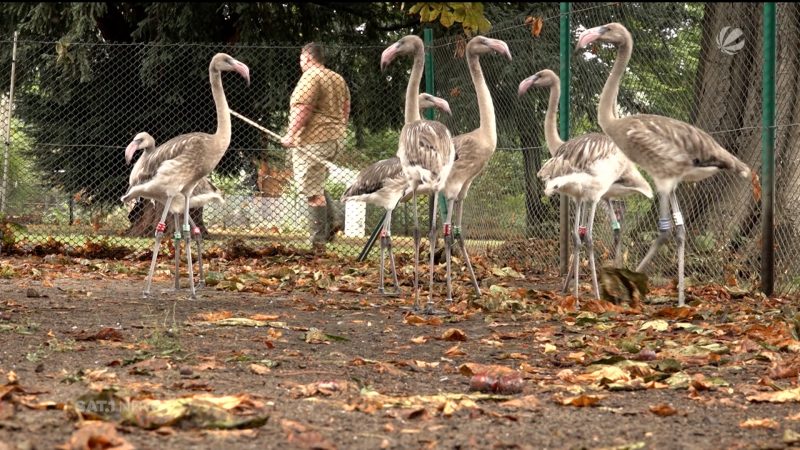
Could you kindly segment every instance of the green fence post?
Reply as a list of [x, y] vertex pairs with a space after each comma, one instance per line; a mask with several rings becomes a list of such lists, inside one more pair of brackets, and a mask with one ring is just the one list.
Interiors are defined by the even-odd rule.
[[[433, 41], [433, 30], [429, 27], [424, 28], [425, 58], [425, 92], [435, 96], [434, 71], [434, 63], [431, 48]], [[439, 214], [442, 224], [446, 218], [447, 208], [447, 203], [443, 194], [439, 194]], [[433, 216], [433, 206], [434, 194], [429, 194], [429, 229], [432, 224]], [[426, 120], [434, 120], [434, 111], [429, 109], [424, 112]]]
[[[569, 138], [569, 103], [571, 40], [570, 31], [570, 2], [560, 2], [560, 81], [561, 92], [559, 108], [559, 127], [561, 139], [566, 142]], [[560, 194], [560, 237], [559, 241], [560, 259], [560, 275], [565, 275], [568, 269], [569, 249], [569, 227], [568, 218], [569, 204], [567, 195]]]
[[[430, 50], [433, 40], [433, 33], [430, 27], [424, 28], [425, 58], [425, 91], [430, 94], [434, 95], [434, 70], [432, 54]], [[383, 219], [376, 227], [359, 255], [358, 259], [359, 263], [364, 261], [373, 247], [383, 223]], [[440, 216], [443, 222], [446, 217], [446, 209], [447, 205], [444, 196], [439, 194], [440, 209]], [[429, 229], [432, 224], [433, 218], [433, 209], [434, 193], [429, 196]], [[434, 118], [434, 113], [431, 109], [424, 112], [426, 119], [431, 120]]]
[[763, 58], [762, 103], [762, 195], [762, 247], [761, 288], [765, 295], [769, 296], [773, 295], [775, 278], [774, 267], [774, 223], [775, 165], [774, 152], [775, 130], [775, 110], [776, 94], [775, 90], [776, 44], [776, 8], [775, 3], [765, 3], [763, 10]]

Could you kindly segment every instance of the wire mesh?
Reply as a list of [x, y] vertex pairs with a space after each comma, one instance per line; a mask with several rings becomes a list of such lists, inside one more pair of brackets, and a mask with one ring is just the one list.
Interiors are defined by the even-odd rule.
[[[23, 249], [56, 240], [68, 248], [95, 238], [142, 249], [148, 249], [159, 209], [146, 202], [133, 208], [118, 201], [127, 189], [130, 170], [123, 158], [124, 148], [139, 131], [148, 131], [160, 143], [188, 131], [215, 132], [217, 119], [208, 79], [208, 64], [214, 53], [225, 52], [250, 66], [252, 84], [248, 87], [236, 74], [224, 73], [223, 84], [230, 108], [283, 136], [289, 123], [290, 99], [300, 77], [300, 46], [280, 44], [257, 46], [71, 43], [19, 41], [16, 65], [16, 88], [9, 143], [0, 150], [7, 154], [8, 170], [1, 174], [4, 213], [27, 228], [15, 238]], [[658, 114], [689, 122], [709, 132], [718, 142], [760, 174], [761, 164], [762, 5], [755, 4], [680, 3], [575, 3], [570, 18], [573, 49], [580, 31], [611, 22], [624, 23], [634, 38], [633, 54], [623, 78], [618, 100], [618, 114]], [[479, 59], [495, 111], [497, 147], [485, 171], [474, 181], [464, 205], [464, 230], [470, 252], [504, 258], [525, 254], [536, 270], [553, 271], [559, 266], [559, 197], [546, 197], [536, 173], [548, 156], [543, 127], [548, 92], [535, 89], [518, 98], [518, 82], [543, 68], [559, 72], [559, 5], [542, 3], [534, 8], [543, 25], [534, 31], [524, 14], [494, 25], [488, 36], [507, 42], [514, 60], [487, 53]], [[233, 116], [231, 145], [210, 179], [224, 194], [225, 204], [209, 204], [192, 214], [212, 240], [244, 239], [255, 242], [279, 242], [307, 249], [311, 232], [308, 205], [297, 184], [290, 152], [260, 131]], [[677, 192], [687, 226], [686, 273], [689, 283], [719, 282], [757, 288], [760, 266], [760, 205], [750, 181], [724, 171], [699, 183], [682, 183]], [[397, 62], [382, 73], [378, 62], [388, 42], [368, 47], [326, 45], [327, 66], [344, 78], [351, 97], [351, 113], [341, 148], [331, 160], [335, 164], [323, 186], [337, 200], [359, 172], [373, 162], [395, 155], [411, 61]], [[778, 37], [776, 159], [776, 287], [779, 294], [797, 293], [800, 283], [797, 199], [800, 195], [800, 159], [797, 155], [797, 59], [793, 51], [800, 26], [798, 7], [784, 2], [778, 6]], [[433, 56], [435, 94], [449, 101], [454, 116], [437, 115], [457, 136], [480, 127], [479, 104], [464, 55], [465, 38], [449, 37], [434, 40], [429, 49]], [[616, 49], [596, 44], [585, 51], [572, 51], [570, 90], [570, 138], [599, 129], [596, 103], [616, 57]], [[657, 234], [657, 202], [636, 194], [624, 200], [623, 240], [625, 266], [636, 266]], [[379, 207], [349, 202], [335, 205], [343, 214], [342, 229], [328, 248], [350, 257], [358, 254], [384, 216]], [[677, 270], [674, 243], [664, 246], [647, 270], [656, 285], [671, 281]], [[393, 219], [394, 248], [411, 252], [412, 209], [408, 202], [396, 208]], [[602, 265], [610, 262], [612, 230], [599, 210], [593, 240]], [[8, 91], [4, 87], [0, 113], [3, 137], [8, 123]], [[0, 55], [11, 55], [12, 40], [0, 39]], [[0, 61], [3, 75], [10, 74], [10, 56]], [[418, 205], [424, 218], [428, 202], [422, 197]]]

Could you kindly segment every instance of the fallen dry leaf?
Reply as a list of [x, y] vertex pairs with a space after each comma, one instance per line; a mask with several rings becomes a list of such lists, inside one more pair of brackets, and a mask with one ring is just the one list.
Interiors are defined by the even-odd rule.
[[456, 344], [444, 352], [444, 355], [450, 357], [460, 356], [464, 356], [467, 354], [462, 350], [460, 348], [460, 344]]
[[767, 418], [762, 419], [750, 419], [743, 421], [739, 423], [739, 427], [744, 428], [760, 428], [775, 429], [779, 428], [779, 423], [773, 419]]
[[[250, 319], [258, 321], [275, 321], [280, 317], [279, 315], [263, 314], [256, 314], [249, 317]], [[221, 317], [220, 319], [230, 317], [230, 315], [227, 317]]]
[[540, 406], [540, 402], [536, 396], [532, 395], [525, 396], [500, 403], [499, 406], [507, 408], [516, 409], [536, 409]]
[[[231, 318], [233, 315], [231, 311], [222, 310], [224, 311], [219, 311], [199, 314], [195, 317], [200, 320], [208, 322], [214, 322], [225, 319]], [[260, 320], [258, 319], [252, 319], [255, 320]]]
[[256, 364], [254, 363], [249, 365], [249, 370], [253, 373], [259, 375], [265, 375], [271, 372], [271, 369], [268, 367], [260, 364]]
[[287, 436], [287, 441], [297, 448], [319, 450], [336, 450], [336, 446], [328, 440], [320, 433], [296, 421], [285, 419], [281, 419], [281, 427]]
[[476, 363], [466, 363], [459, 366], [459, 371], [462, 375], [469, 376], [473, 376], [477, 373], [482, 372], [489, 372], [497, 374], [509, 374], [517, 372], [509, 367], [497, 365], [487, 365]]
[[450, 328], [443, 333], [441, 339], [447, 341], [467, 341], [467, 336], [462, 330], [454, 328]]
[[675, 408], [668, 404], [659, 404], [657, 405], [651, 405], [649, 408], [650, 412], [663, 417], [675, 415], [677, 411]]
[[419, 344], [423, 344], [427, 342], [429, 338], [426, 336], [417, 336], [419, 337], [412, 338], [411, 341], [412, 343]]
[[408, 314], [404, 319], [404, 323], [411, 325], [427, 325], [438, 326], [443, 324], [443, 321], [440, 317], [434, 316], [427, 319], [421, 317], [413, 314]]
[[101, 421], [83, 421], [80, 428], [72, 434], [68, 442], [56, 448], [60, 450], [134, 450], [134, 446], [117, 434], [117, 430], [113, 424]]
[[84, 332], [78, 334], [75, 338], [76, 341], [91, 341], [100, 340], [119, 341], [123, 340], [122, 334], [117, 330], [112, 328], [104, 328], [97, 332], [98, 333], [88, 335]]
[[745, 397], [747, 400], [753, 402], [770, 402], [775, 403], [796, 402], [800, 401], [800, 387], [782, 391], [761, 393]]
[[555, 402], [561, 405], [570, 406], [582, 407], [593, 406], [599, 403], [601, 399], [605, 398], [605, 395], [592, 395], [580, 394], [582, 395], [564, 398], [560, 396], [555, 396]]

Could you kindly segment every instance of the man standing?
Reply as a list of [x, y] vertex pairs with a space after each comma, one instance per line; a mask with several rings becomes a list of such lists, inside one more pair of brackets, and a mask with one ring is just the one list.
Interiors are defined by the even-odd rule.
[[281, 142], [284, 147], [292, 148], [292, 162], [294, 175], [300, 194], [308, 199], [310, 234], [312, 246], [315, 251], [324, 251], [326, 243], [332, 239], [337, 229], [342, 227], [340, 216], [331, 199], [323, 189], [329, 173], [324, 161], [331, 161], [343, 148], [350, 108], [350, 93], [346, 83], [340, 75], [325, 67], [324, 54], [320, 45], [312, 42], [304, 46], [300, 55], [300, 65], [303, 73], [292, 94], [290, 102], [289, 127]]

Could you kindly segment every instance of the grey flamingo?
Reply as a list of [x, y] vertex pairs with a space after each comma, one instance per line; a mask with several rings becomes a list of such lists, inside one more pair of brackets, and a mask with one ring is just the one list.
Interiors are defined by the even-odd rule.
[[[392, 250], [391, 235], [391, 223], [392, 213], [398, 203], [409, 198], [410, 190], [399, 160], [397, 156], [378, 161], [360, 171], [355, 180], [344, 193], [341, 198], [341, 202], [357, 201], [375, 205], [384, 208], [386, 212], [380, 233], [381, 245], [379, 285], [379, 292], [385, 295], [384, 270], [384, 255], [388, 251], [393, 279], [396, 289], [396, 294], [400, 292]], [[451, 114], [448, 101], [429, 94], [424, 93], [419, 95], [419, 101], [420, 109], [434, 108], [440, 111]], [[420, 120], [419, 115], [413, 120]]]
[[[249, 67], [225, 53], [218, 53], [212, 59], [209, 65], [209, 77], [217, 115], [217, 128], [214, 134], [197, 132], [180, 135], [160, 145], [170, 149], [176, 156], [161, 163], [158, 168], [154, 177], [144, 183], [131, 187], [121, 199], [123, 203], [135, 198], [142, 197], [155, 200], [165, 205], [161, 218], [156, 228], [155, 239], [150, 271], [143, 294], [145, 298], [149, 295], [153, 272], [159, 248], [166, 228], [165, 221], [175, 197], [180, 193], [185, 198], [191, 198], [193, 190], [199, 182], [213, 171], [229, 147], [231, 136], [230, 110], [223, 89], [221, 72], [226, 71], [236, 71], [249, 83]], [[190, 298], [196, 298], [192, 268], [191, 245], [186, 245], [187, 262], [190, 286]], [[185, 202], [184, 213], [183, 230], [186, 240], [190, 240], [189, 231], [189, 202]]]
[[[457, 136], [453, 139], [456, 153], [454, 164], [443, 192], [447, 201], [447, 215], [444, 226], [444, 231], [446, 263], [447, 302], [452, 302], [451, 266], [451, 249], [454, 242], [458, 244], [465, 261], [478, 297], [480, 298], [481, 292], [465, 246], [465, 240], [462, 231], [462, 220], [463, 204], [473, 181], [485, 168], [496, 149], [497, 141], [496, 121], [494, 105], [480, 63], [480, 56], [487, 54], [496, 53], [504, 56], [510, 61], [512, 57], [508, 46], [504, 41], [483, 36], [476, 36], [467, 43], [465, 54], [472, 81], [476, 91], [479, 113], [479, 128]], [[451, 227], [453, 215], [455, 213], [455, 226]]]
[[[160, 164], [165, 160], [174, 158], [175, 154], [171, 154], [166, 150], [174, 150], [178, 147], [160, 147], [156, 150], [155, 140], [148, 132], [139, 132], [128, 146], [125, 153], [126, 161], [129, 165], [135, 153], [139, 150], [143, 150], [143, 154], [134, 165], [129, 176], [129, 188], [147, 181], [154, 176]], [[220, 191], [205, 176], [194, 189], [190, 202], [190, 209], [201, 207], [213, 202], [225, 203]], [[179, 277], [180, 243], [181, 238], [179, 216], [183, 212], [185, 199], [182, 194], [177, 194], [171, 205], [171, 212], [174, 218], [175, 242], [175, 270], [174, 289], [178, 290], [180, 286]], [[202, 236], [201, 231], [190, 216], [189, 220], [192, 228], [192, 233], [197, 245], [199, 273], [199, 286], [204, 286], [205, 282], [202, 260]]]
[[[416, 197], [418, 191], [432, 192], [438, 195], [444, 188], [453, 166], [455, 151], [451, 133], [441, 122], [429, 120], [416, 120], [404, 125], [400, 134], [397, 156], [400, 161], [403, 172], [411, 189], [414, 206], [415, 276], [414, 283], [415, 289], [414, 310], [419, 310], [419, 251], [420, 235]], [[413, 65], [406, 92], [405, 117], [411, 117], [419, 111], [418, 93], [424, 65], [424, 47], [422, 39], [412, 34], [402, 38], [384, 50], [381, 57], [381, 68], [385, 69], [398, 55], [412, 55]], [[436, 218], [438, 202], [434, 201], [432, 223], [430, 234], [430, 284], [429, 297], [425, 313], [433, 313], [432, 301], [434, 249], [436, 234]]]
[[[603, 200], [607, 203], [609, 217], [614, 234], [615, 259], [621, 254], [621, 228], [610, 200], [638, 192], [652, 199], [652, 189], [633, 163], [621, 152], [609, 137], [601, 133], [589, 133], [565, 142], [561, 140], [556, 127], [556, 117], [560, 92], [560, 79], [553, 71], [545, 69], [527, 78], [520, 83], [518, 93], [521, 97], [531, 86], [551, 89], [544, 124], [545, 137], [551, 157], [543, 166], [537, 174], [547, 186], [545, 191], [547, 195], [557, 192], [570, 196], [575, 202], [575, 226], [573, 232], [573, 262], [565, 279], [564, 288], [565, 293], [572, 275], [576, 273], [574, 293], [577, 299], [579, 284], [577, 273], [581, 242], [585, 238], [590, 260], [594, 293], [599, 299], [599, 293], [594, 259], [592, 233], [595, 209], [598, 201]], [[587, 219], [582, 215], [584, 202], [591, 202]]]
[[675, 190], [681, 181], [699, 181], [715, 174], [722, 169], [732, 171], [747, 179], [753, 173], [749, 167], [722, 147], [706, 132], [692, 125], [669, 117], [647, 114], [640, 114], [619, 118], [614, 114], [621, 78], [630, 59], [633, 48], [633, 39], [628, 30], [621, 23], [610, 23], [584, 31], [579, 37], [577, 47], [583, 48], [595, 41], [613, 44], [618, 50], [617, 58], [602, 91], [598, 107], [598, 120], [601, 127], [627, 157], [651, 175], [659, 198], [659, 235], [635, 271], [642, 272], [660, 247], [669, 237], [674, 220], [676, 231], [678, 270], [678, 306], [685, 305], [684, 278], [685, 252], [685, 227]]

